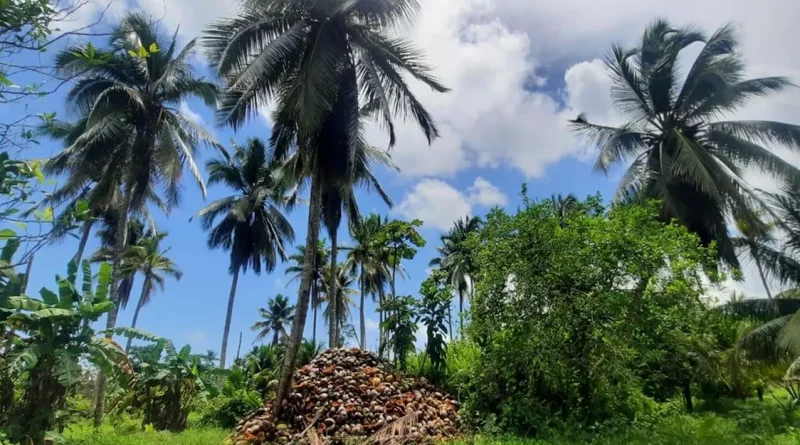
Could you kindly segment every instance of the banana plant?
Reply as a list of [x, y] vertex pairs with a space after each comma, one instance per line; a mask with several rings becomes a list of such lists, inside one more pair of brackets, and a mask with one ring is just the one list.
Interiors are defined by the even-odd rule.
[[129, 385], [132, 389], [123, 401], [116, 405], [122, 408], [143, 411], [143, 426], [150, 425], [156, 430], [165, 430], [179, 432], [186, 428], [188, 415], [193, 402], [216, 396], [219, 392], [215, 382], [217, 376], [226, 374], [226, 371], [213, 368], [204, 359], [205, 355], [192, 354], [189, 344], [178, 351], [170, 340], [144, 334], [140, 331], [122, 328], [114, 331], [124, 332], [126, 336], [153, 341], [153, 345], [133, 348], [130, 353], [135, 375]]
[[115, 368], [130, 374], [132, 369], [123, 348], [112, 340], [96, 335], [91, 324], [115, 307], [107, 295], [111, 278], [111, 265], [100, 264], [95, 287], [90, 264], [85, 260], [82, 264], [82, 278], [80, 289], [77, 284], [77, 263], [70, 262], [66, 277], [56, 276], [57, 292], [42, 287], [37, 298], [24, 295], [4, 296], [0, 302], [0, 325], [5, 334], [0, 354], [0, 360], [21, 388], [21, 400], [12, 402], [4, 419], [7, 425], [2, 425], [11, 440], [22, 439], [37, 444], [43, 442], [48, 433], [62, 428], [58, 420], [60, 411], [64, 408], [68, 391], [77, 384], [81, 371], [80, 360], [86, 360], [96, 366], [99, 372], [111, 373]]

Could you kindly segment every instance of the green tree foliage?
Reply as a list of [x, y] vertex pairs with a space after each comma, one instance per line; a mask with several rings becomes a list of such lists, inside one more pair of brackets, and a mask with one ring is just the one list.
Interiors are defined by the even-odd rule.
[[400, 370], [405, 371], [407, 362], [408, 354], [414, 351], [415, 334], [418, 328], [416, 321], [416, 302], [412, 296], [399, 296], [385, 300], [378, 310], [384, 313], [384, 320], [381, 326], [385, 333], [387, 338], [385, 347], [389, 349], [393, 356], [395, 365], [398, 366]]
[[[41, 444], [47, 432], [55, 432], [64, 427], [62, 416], [68, 393], [78, 384], [82, 371], [80, 362], [86, 360], [97, 366], [101, 372], [110, 372], [115, 368], [129, 374], [133, 371], [121, 346], [110, 340], [96, 336], [90, 324], [113, 309], [114, 305], [107, 296], [112, 273], [110, 265], [102, 264], [99, 268], [97, 285], [93, 286], [93, 275], [88, 262], [82, 262], [82, 283], [77, 284], [77, 265], [70, 263], [66, 277], [56, 277], [58, 293], [45, 288], [40, 289], [40, 299], [24, 296], [0, 295], [0, 330], [4, 332], [0, 351], [0, 368], [4, 368], [16, 382], [19, 399], [4, 400], [0, 416], [2, 427], [12, 441], [30, 440], [35, 444]], [[13, 389], [10, 396], [15, 397]], [[4, 399], [10, 394], [4, 393]]]
[[[323, 312], [327, 325], [335, 324], [338, 325], [338, 331], [342, 331], [347, 324], [351, 314], [351, 308], [356, 305], [353, 296], [358, 292], [351, 287], [356, 278], [349, 274], [343, 269], [338, 269], [334, 276], [333, 269], [328, 265], [323, 272], [324, 296], [322, 301], [327, 304]], [[333, 345], [329, 345], [329, 347], [338, 347], [339, 342], [342, 338], [338, 337]]]
[[[636, 417], [647, 404], [648, 397], [663, 400], [679, 393], [691, 381], [695, 351], [710, 348], [705, 319], [711, 316], [701, 298], [703, 269], [714, 279], [715, 252], [702, 247], [698, 238], [679, 225], [665, 225], [658, 221], [659, 204], [615, 206], [604, 212], [574, 212], [565, 224], [549, 202], [529, 202], [514, 216], [499, 210], [492, 211], [479, 235], [472, 240], [479, 280], [472, 306], [471, 336], [481, 347], [480, 360], [471, 377], [468, 410], [484, 419], [494, 416], [506, 430], [534, 432], [559, 419], [588, 424], [592, 422]], [[596, 208], [595, 198], [580, 204], [586, 208]]]
[[272, 335], [272, 340], [271, 347], [276, 347], [281, 337], [285, 338], [287, 335], [286, 326], [291, 324], [294, 317], [294, 306], [290, 305], [288, 299], [280, 293], [274, 298], [267, 299], [267, 308], [259, 308], [258, 310], [261, 320], [255, 323], [251, 328], [254, 331], [258, 332], [254, 342]]
[[[739, 44], [733, 26], [727, 24], [708, 37], [693, 28], [676, 28], [663, 20], [656, 20], [645, 29], [639, 46], [629, 49], [614, 45], [606, 61], [613, 81], [612, 99], [626, 122], [618, 128], [591, 124], [583, 114], [573, 121], [573, 128], [601, 150], [594, 169], [606, 173], [614, 166], [630, 164], [618, 187], [617, 200], [625, 201], [659, 199], [662, 204], [660, 215], [665, 222], [677, 219], [700, 237], [706, 245], [716, 240], [720, 257], [732, 265], [739, 265], [728, 232], [728, 218], [735, 217], [755, 228], [758, 220], [757, 210], [765, 208], [759, 198], [743, 179], [742, 172], [746, 169], [756, 169], [778, 180], [798, 181], [800, 170], [771, 151], [771, 145], [783, 146], [795, 150], [800, 149], [800, 126], [767, 121], [717, 120], [723, 116], [732, 114], [751, 99], [782, 91], [792, 83], [785, 77], [745, 79], [746, 67], [739, 53]], [[684, 80], [679, 79], [678, 60], [684, 49], [697, 42], [704, 43], [702, 48], [689, 67]]]
[[250, 139], [244, 148], [234, 144], [233, 155], [221, 149], [222, 157], [207, 162], [210, 184], [221, 183], [235, 190], [235, 194], [212, 202], [198, 213], [203, 228], [209, 231], [208, 244], [210, 248], [221, 248], [230, 252], [230, 262], [229, 271], [233, 277], [228, 300], [220, 356], [220, 367], [226, 367], [228, 341], [239, 274], [250, 269], [257, 274], [273, 271], [279, 261], [286, 260], [286, 244], [294, 241], [294, 230], [282, 211], [292, 209], [296, 197], [294, 193], [288, 190], [280, 175], [280, 163], [273, 158], [269, 158], [267, 149], [259, 139]]
[[425, 327], [427, 340], [425, 347], [425, 351], [431, 362], [432, 375], [434, 381], [439, 381], [443, 373], [443, 369], [446, 363], [447, 344], [444, 338], [448, 333], [446, 322], [452, 298], [452, 288], [445, 284], [448, 280], [448, 273], [443, 271], [434, 271], [421, 285], [420, 292], [422, 299], [418, 302], [417, 317], [417, 323], [421, 323]]
[[[317, 320], [318, 310], [321, 305], [321, 300], [320, 296], [324, 285], [324, 269], [329, 250], [325, 244], [325, 239], [318, 241], [316, 251], [313, 256], [312, 278], [310, 286], [310, 294], [311, 304], [313, 311], [312, 342], [316, 343], [317, 333]], [[306, 257], [306, 246], [298, 246], [296, 254], [292, 255], [287, 259], [295, 264], [287, 268], [285, 273], [293, 275], [290, 282], [301, 279], [304, 269]]]

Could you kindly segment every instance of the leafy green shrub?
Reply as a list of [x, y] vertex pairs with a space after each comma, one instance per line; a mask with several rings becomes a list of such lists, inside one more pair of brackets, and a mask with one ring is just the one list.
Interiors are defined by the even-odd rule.
[[201, 409], [200, 425], [208, 427], [233, 428], [239, 420], [251, 412], [261, 407], [262, 403], [259, 393], [255, 391], [240, 390], [230, 395], [221, 395], [208, 401]]
[[665, 400], [684, 393], [690, 403], [702, 351], [710, 350], [714, 340], [706, 320], [713, 316], [702, 299], [701, 269], [715, 278], [715, 255], [683, 227], [658, 222], [658, 206], [616, 206], [604, 211], [597, 197], [584, 202], [577, 202], [568, 216], [556, 211], [551, 202], [529, 203], [514, 216], [497, 209], [490, 214], [483, 229], [470, 240], [477, 268], [477, 286], [472, 305], [472, 322], [468, 334], [481, 348], [477, 364], [470, 367], [465, 416], [480, 423], [493, 416], [501, 430], [534, 433], [565, 424], [581, 427], [621, 423], [655, 412], [655, 400]]

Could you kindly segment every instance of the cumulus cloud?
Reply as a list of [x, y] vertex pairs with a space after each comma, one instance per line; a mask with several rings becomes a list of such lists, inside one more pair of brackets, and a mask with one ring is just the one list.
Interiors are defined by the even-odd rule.
[[455, 220], [472, 215], [474, 206], [480, 206], [486, 208], [505, 205], [508, 201], [507, 196], [498, 188], [483, 178], [477, 177], [472, 185], [462, 192], [458, 190], [443, 180], [435, 179], [424, 179], [418, 182], [404, 198], [394, 211], [405, 218], [422, 220], [426, 226], [443, 230], [449, 229]]

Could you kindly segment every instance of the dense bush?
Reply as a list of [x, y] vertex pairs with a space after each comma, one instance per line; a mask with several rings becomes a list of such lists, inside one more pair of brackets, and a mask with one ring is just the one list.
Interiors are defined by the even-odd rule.
[[691, 408], [691, 392], [704, 353], [716, 341], [708, 320], [714, 316], [702, 299], [702, 271], [714, 278], [714, 251], [701, 246], [697, 238], [678, 225], [664, 225], [656, 220], [658, 206], [620, 206], [604, 210], [596, 197], [574, 205], [570, 212], [557, 211], [551, 202], [530, 203], [513, 216], [498, 210], [491, 212], [483, 229], [471, 241], [479, 277], [473, 302], [470, 335], [482, 347], [478, 365], [472, 367], [466, 411], [476, 418], [495, 419], [501, 429], [530, 433], [564, 422], [586, 425], [617, 420], [626, 421], [654, 411], [655, 402], [684, 393]]
[[200, 410], [201, 415], [200, 424], [208, 427], [233, 428], [239, 420], [262, 405], [262, 402], [258, 392], [242, 390], [229, 395], [221, 395], [208, 401]]

